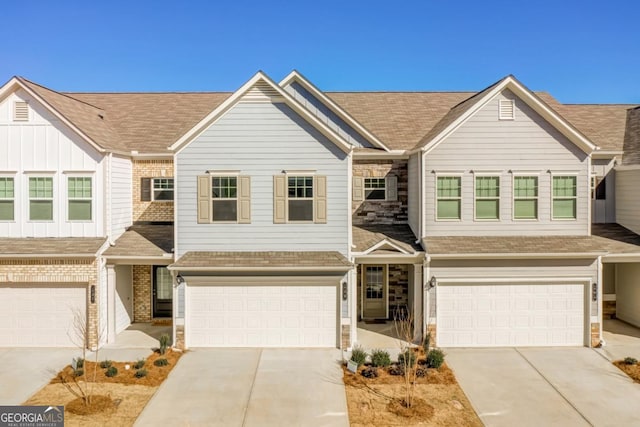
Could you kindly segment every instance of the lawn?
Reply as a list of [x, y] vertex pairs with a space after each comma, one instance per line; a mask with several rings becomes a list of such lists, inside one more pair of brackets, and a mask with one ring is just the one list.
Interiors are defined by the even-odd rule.
[[[136, 377], [135, 361], [129, 362], [112, 362], [111, 366], [117, 368], [117, 375], [110, 377], [106, 375], [107, 369], [89, 361], [84, 362], [83, 375], [75, 376], [72, 366], [67, 366], [53, 378], [51, 382], [40, 390], [24, 403], [24, 405], [65, 405], [65, 426], [90, 426], [107, 425], [132, 426], [139, 415], [159, 386], [167, 377], [180, 358], [181, 352], [169, 350], [162, 357], [157, 351], [147, 358], [142, 369], [146, 370], [146, 375], [140, 378]], [[63, 383], [73, 381], [74, 376], [81, 386], [90, 388], [93, 398], [91, 407], [87, 408], [82, 401], [72, 394]], [[156, 366], [155, 361], [164, 357], [169, 363], [165, 366]], [[90, 381], [96, 371], [96, 382]]]

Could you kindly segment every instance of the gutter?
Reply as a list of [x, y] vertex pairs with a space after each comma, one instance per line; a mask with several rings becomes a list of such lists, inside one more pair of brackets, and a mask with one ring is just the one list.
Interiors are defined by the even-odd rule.
[[580, 252], [572, 252], [568, 253], [478, 253], [456, 254], [430, 254], [429, 256], [433, 259], [514, 259], [545, 259], [552, 258], [575, 259], [594, 259], [608, 254], [608, 252], [594, 252], [590, 253]]
[[171, 265], [167, 268], [171, 271], [182, 271], [205, 272], [249, 272], [280, 271], [293, 272], [297, 271], [310, 272], [316, 272], [320, 271], [325, 272], [339, 272], [343, 273], [351, 270], [354, 266], [334, 267], [225, 267], [195, 267]]

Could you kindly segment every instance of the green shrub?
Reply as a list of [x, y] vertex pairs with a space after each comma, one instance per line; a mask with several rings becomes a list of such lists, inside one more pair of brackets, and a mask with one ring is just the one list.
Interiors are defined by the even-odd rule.
[[135, 373], [135, 377], [138, 378], [142, 378], [146, 376], [147, 376], [148, 372], [146, 369], [142, 368], [143, 369], [138, 369]]
[[404, 352], [399, 354], [398, 357], [398, 364], [402, 366], [403, 367], [408, 367], [412, 368], [415, 364], [417, 358], [415, 353], [411, 348], [407, 348]]
[[146, 360], [144, 359], [139, 359], [133, 364], [133, 368], [135, 369], [139, 369], [143, 368], [146, 362]]
[[167, 349], [170, 345], [171, 343], [171, 339], [169, 335], [167, 334], [162, 334], [159, 340], [159, 350], [160, 354], [164, 355], [165, 354]]
[[79, 369], [84, 367], [84, 359], [80, 357], [76, 359], [76, 369]]
[[445, 355], [443, 351], [439, 349], [433, 349], [427, 354], [426, 361], [426, 365], [428, 368], [432, 368], [436, 369], [440, 368], [444, 361]]
[[357, 346], [354, 346], [352, 351], [351, 360], [357, 363], [358, 367], [362, 365], [366, 362], [367, 356], [367, 354], [365, 350], [361, 347], [356, 345]]
[[118, 374], [118, 370], [115, 366], [111, 366], [106, 370], [105, 375], [108, 377], [114, 377]]
[[638, 362], [638, 360], [632, 357], [625, 357], [624, 361], [624, 364], [629, 365], [636, 365]]
[[389, 354], [387, 351], [376, 349], [377, 350], [372, 350], [371, 355], [371, 362], [374, 367], [386, 367], [391, 365], [391, 359]]
[[165, 358], [159, 358], [154, 361], [154, 365], [159, 367], [162, 366], [167, 366], [169, 363], [167, 359]]
[[113, 362], [110, 360], [104, 360], [100, 362], [100, 368], [106, 369], [111, 367]]

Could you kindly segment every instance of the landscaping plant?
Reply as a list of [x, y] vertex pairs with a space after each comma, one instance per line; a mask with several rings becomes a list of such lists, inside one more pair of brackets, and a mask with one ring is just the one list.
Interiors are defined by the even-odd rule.
[[636, 365], [638, 362], [638, 360], [632, 357], [625, 357], [624, 361], [624, 364], [629, 365]]
[[368, 355], [367, 354], [365, 350], [361, 347], [357, 345], [355, 345], [352, 351], [351, 360], [357, 363], [358, 367], [362, 366], [366, 361]]
[[138, 369], [135, 373], [135, 377], [138, 378], [142, 378], [146, 376], [147, 376], [148, 372], [146, 369], [142, 368], [143, 369]]
[[365, 377], [366, 378], [374, 378], [378, 377], [378, 375], [377, 368], [373, 367], [369, 367], [367, 368], [366, 368], [361, 371], [361, 375]]
[[442, 365], [444, 361], [445, 355], [443, 351], [439, 349], [431, 349], [427, 355], [426, 360], [426, 364], [427, 368], [439, 369]]
[[164, 355], [166, 352], [171, 343], [171, 339], [169, 335], [167, 334], [163, 334], [159, 339], [159, 351], [161, 355]]
[[386, 367], [391, 365], [391, 359], [389, 354], [386, 350], [374, 349], [371, 353], [371, 362], [374, 367]]
[[111, 367], [113, 362], [110, 360], [104, 360], [100, 362], [100, 368], [107, 369]]
[[[417, 373], [418, 370], [416, 362], [417, 356], [413, 346], [410, 344], [415, 341], [414, 330], [414, 322], [413, 315], [407, 314], [394, 319], [394, 324], [397, 336], [401, 339], [401, 351], [398, 358], [398, 367], [402, 369], [404, 382], [402, 387], [403, 397], [399, 402], [406, 408], [411, 408], [414, 403]], [[424, 340], [418, 344], [424, 348]]]
[[133, 368], [137, 370], [143, 368], [146, 362], [146, 360], [144, 359], [139, 359], [133, 364]]
[[106, 370], [105, 375], [108, 377], [114, 377], [118, 374], [118, 370], [115, 366], [111, 366]]
[[167, 366], [169, 363], [167, 359], [165, 358], [159, 358], [154, 361], [154, 365], [159, 367], [163, 366]]

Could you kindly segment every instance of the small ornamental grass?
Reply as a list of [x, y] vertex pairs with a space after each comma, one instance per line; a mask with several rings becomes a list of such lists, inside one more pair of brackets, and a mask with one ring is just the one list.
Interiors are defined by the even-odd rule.
[[111, 360], [104, 360], [100, 362], [99, 366], [103, 369], [107, 369], [111, 367], [113, 363]]
[[159, 358], [154, 361], [154, 365], [159, 367], [166, 366], [169, 364], [168, 360], [165, 358]]
[[366, 351], [361, 347], [357, 345], [353, 347], [351, 358], [350, 360], [356, 363], [357, 363], [358, 367], [362, 366], [366, 361], [367, 357], [368, 356]]
[[146, 369], [142, 368], [143, 369], [138, 369], [135, 373], [135, 377], [138, 378], [142, 378], [147, 376], [148, 372]]
[[142, 368], [145, 366], [146, 360], [144, 359], [139, 359], [133, 364], [133, 368], [137, 370]]

